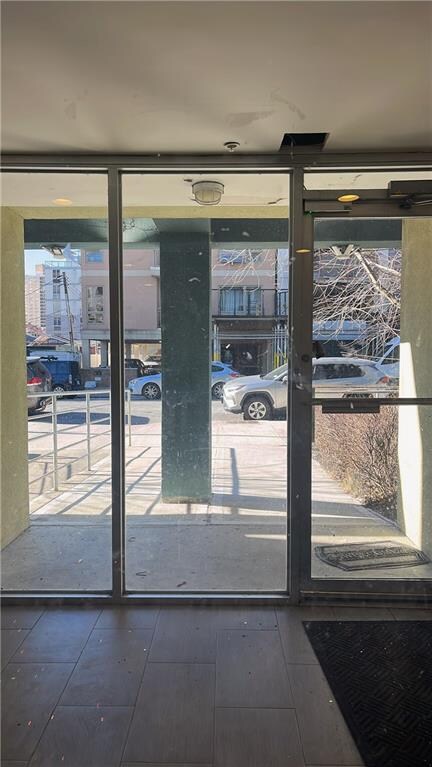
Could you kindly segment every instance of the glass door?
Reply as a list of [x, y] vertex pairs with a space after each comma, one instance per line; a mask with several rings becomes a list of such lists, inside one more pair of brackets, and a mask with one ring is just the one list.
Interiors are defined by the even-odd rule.
[[[432, 571], [432, 327], [430, 304], [432, 281], [432, 199], [421, 179], [405, 178], [397, 195], [394, 181], [401, 173], [385, 174], [386, 189], [361, 191], [346, 183], [337, 192], [329, 188], [342, 180], [333, 176], [324, 191], [306, 193], [306, 208], [314, 211], [312, 330], [314, 348], [311, 375], [311, 401], [313, 417], [311, 517], [307, 547], [304, 552], [303, 588], [313, 592], [352, 593], [423, 593], [430, 588]], [[339, 202], [348, 187], [349, 203]], [[384, 179], [375, 173], [377, 184]]]

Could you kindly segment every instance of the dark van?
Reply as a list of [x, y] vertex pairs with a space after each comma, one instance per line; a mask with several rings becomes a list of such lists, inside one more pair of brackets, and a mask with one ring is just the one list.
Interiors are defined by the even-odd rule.
[[53, 356], [49, 356], [40, 358], [50, 373], [52, 381], [52, 391], [57, 392], [78, 390], [82, 388], [79, 363], [74, 360], [61, 360]]

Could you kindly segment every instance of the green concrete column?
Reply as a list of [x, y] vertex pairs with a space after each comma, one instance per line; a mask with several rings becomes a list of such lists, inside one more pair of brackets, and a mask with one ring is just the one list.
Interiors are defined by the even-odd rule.
[[28, 462], [28, 424], [26, 380], [25, 308], [24, 259], [24, 221], [12, 208], [1, 208], [1, 328], [0, 342], [1, 354], [1, 472], [1, 508], [2, 512], [1, 547], [5, 546], [26, 529], [29, 523]]
[[[403, 220], [402, 237], [401, 319], [400, 376], [400, 397], [432, 397], [432, 320], [431, 297], [432, 275], [432, 219], [411, 218]], [[404, 531], [417, 547], [432, 557], [432, 406], [399, 406], [399, 419], [398, 451], [400, 480], [398, 511], [398, 521]]]
[[[187, 233], [183, 232], [162, 232], [160, 238], [161, 331], [162, 341], [162, 498], [169, 502], [207, 502], [211, 495], [211, 428], [210, 355], [211, 332], [210, 299], [210, 232]], [[185, 223], [190, 226], [191, 222], [178, 221], [179, 227]]]

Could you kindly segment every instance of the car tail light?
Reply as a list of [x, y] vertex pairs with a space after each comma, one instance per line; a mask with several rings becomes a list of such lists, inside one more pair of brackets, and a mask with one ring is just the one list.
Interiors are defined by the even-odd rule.
[[38, 377], [33, 377], [26, 382], [29, 384], [39, 384], [43, 383], [43, 382], [42, 378]]
[[386, 384], [390, 384], [392, 380], [388, 375], [385, 375], [379, 379], [378, 383]]
[[236, 377], [240, 377], [240, 374], [237, 372], [232, 372], [228, 375], [231, 377], [236, 378]]

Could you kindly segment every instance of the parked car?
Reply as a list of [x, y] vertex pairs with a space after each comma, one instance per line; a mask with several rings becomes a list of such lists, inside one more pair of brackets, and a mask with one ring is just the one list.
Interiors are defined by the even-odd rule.
[[391, 377], [395, 379], [399, 379], [400, 355], [400, 338], [398, 335], [386, 344], [384, 355], [379, 359], [378, 364], [384, 367], [386, 373]]
[[[139, 358], [124, 358], [124, 366], [125, 370], [135, 371], [136, 374], [140, 377], [153, 373], [160, 372], [160, 366], [154, 363], [149, 363], [141, 361]], [[110, 369], [110, 365], [99, 365], [99, 370], [101, 371]]]
[[138, 376], [142, 376], [146, 374], [146, 368], [142, 361], [138, 358], [125, 358], [124, 365], [126, 369], [135, 369], [138, 375]]
[[[161, 373], [138, 377], [131, 380], [128, 385], [129, 390], [134, 394], [141, 395], [147, 399], [152, 400], [160, 399], [161, 395], [162, 381]], [[224, 384], [228, 381], [239, 376], [239, 373], [226, 364], [216, 361], [211, 365], [211, 394], [214, 399], [221, 399]]]
[[373, 360], [351, 357], [327, 357], [313, 360], [313, 374], [312, 378], [314, 398], [345, 397], [378, 397], [389, 396], [393, 389], [395, 382], [379, 364]]
[[[314, 396], [319, 398], [359, 396], [366, 397], [380, 395], [380, 387], [383, 387], [382, 396], [387, 395], [392, 380], [376, 362], [355, 358], [336, 358], [321, 358], [313, 360], [312, 372]], [[226, 383], [223, 388], [223, 403], [225, 409], [234, 413], [243, 413], [245, 420], [268, 420], [278, 413], [285, 411], [287, 404], [287, 387], [288, 365], [286, 364], [263, 376], [241, 377], [234, 381]]]
[[153, 355], [148, 355], [144, 357], [143, 364], [148, 372], [152, 371], [155, 373], [161, 372], [161, 355], [155, 354]]
[[67, 391], [71, 391], [81, 389], [82, 384], [81, 380], [79, 363], [75, 360], [60, 359], [54, 355], [48, 356], [40, 356], [39, 358], [43, 364], [48, 370], [51, 376], [51, 383], [52, 391], [59, 393]]
[[45, 365], [36, 357], [27, 357], [27, 400], [28, 414], [32, 414], [44, 411], [46, 406], [51, 400], [49, 393], [51, 390], [51, 376]]

